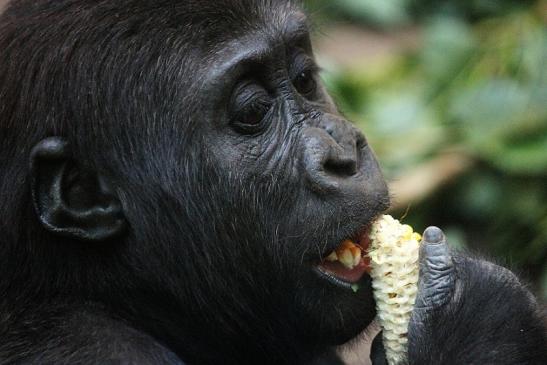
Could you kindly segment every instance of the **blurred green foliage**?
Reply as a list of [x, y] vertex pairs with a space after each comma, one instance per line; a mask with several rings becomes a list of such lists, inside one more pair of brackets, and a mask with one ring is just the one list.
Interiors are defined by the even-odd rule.
[[328, 2], [316, 0], [309, 1], [312, 12], [329, 26], [333, 20], [348, 22], [389, 33], [416, 26], [420, 31], [420, 46], [413, 51], [397, 52], [377, 65], [347, 69], [334, 65], [326, 65], [324, 79], [343, 111], [363, 128], [377, 153], [388, 179], [397, 179], [406, 171], [433, 158], [446, 149], [462, 151], [473, 160], [472, 167], [411, 208], [406, 221], [420, 228], [432, 223], [444, 226], [453, 244], [478, 248], [503, 259], [514, 268], [521, 269], [537, 286], [547, 300], [547, 49], [546, 2], [486, 0], [453, 0], [416, 2], [408, 0], [340, 0]]
[[308, 7], [313, 11], [317, 11], [319, 15], [331, 19], [347, 19], [371, 26], [385, 28], [391, 28], [409, 24], [427, 17], [440, 14], [449, 15], [472, 21], [486, 17], [491, 17], [528, 7], [535, 2], [531, 0], [402, 0], [306, 0]]

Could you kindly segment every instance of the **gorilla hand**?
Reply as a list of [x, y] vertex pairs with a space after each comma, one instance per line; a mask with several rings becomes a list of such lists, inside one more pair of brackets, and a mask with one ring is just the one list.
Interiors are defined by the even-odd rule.
[[449, 249], [443, 232], [438, 227], [430, 227], [425, 230], [420, 251], [420, 276], [416, 301], [409, 325], [408, 364], [544, 364], [547, 357], [547, 327], [539, 306], [533, 296], [512, 272], [502, 267], [489, 262], [458, 253], [454, 253]]

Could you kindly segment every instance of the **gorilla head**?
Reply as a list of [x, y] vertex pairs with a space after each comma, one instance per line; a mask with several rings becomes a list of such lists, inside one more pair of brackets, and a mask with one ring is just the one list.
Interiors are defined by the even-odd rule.
[[363, 135], [339, 114], [319, 81], [304, 13], [290, 1], [252, 0], [192, 1], [157, 0], [29, 1], [14, 2], [2, 19], [0, 27], [0, 217], [2, 244], [0, 288], [14, 304], [60, 301], [99, 303], [106, 311], [151, 334], [190, 363], [218, 363], [219, 357], [254, 363], [266, 355], [271, 363], [296, 362], [326, 346], [342, 343], [363, 330], [375, 315], [368, 274], [361, 277], [357, 294], [316, 267], [344, 239], [358, 235], [387, 205], [387, 190], [373, 154]]

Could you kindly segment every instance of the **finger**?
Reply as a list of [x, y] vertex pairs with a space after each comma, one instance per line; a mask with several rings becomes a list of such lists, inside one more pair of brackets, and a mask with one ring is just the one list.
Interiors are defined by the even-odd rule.
[[453, 263], [449, 248], [446, 242], [446, 238], [442, 230], [434, 226], [430, 226], [424, 231], [420, 251], [420, 275], [418, 283], [418, 291], [415, 308], [420, 308], [431, 309], [439, 307], [449, 301], [452, 294], [455, 282], [455, 275]]

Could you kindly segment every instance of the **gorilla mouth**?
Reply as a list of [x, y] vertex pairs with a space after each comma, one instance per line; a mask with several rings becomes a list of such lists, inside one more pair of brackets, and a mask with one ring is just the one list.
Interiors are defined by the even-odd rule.
[[329, 253], [316, 267], [316, 271], [323, 277], [332, 283], [347, 288], [355, 288], [355, 284], [362, 278], [365, 273], [370, 273], [370, 259], [367, 255], [367, 251], [370, 244], [370, 240], [369, 236], [371, 224], [369, 224], [353, 237], [343, 240], [336, 249]]

